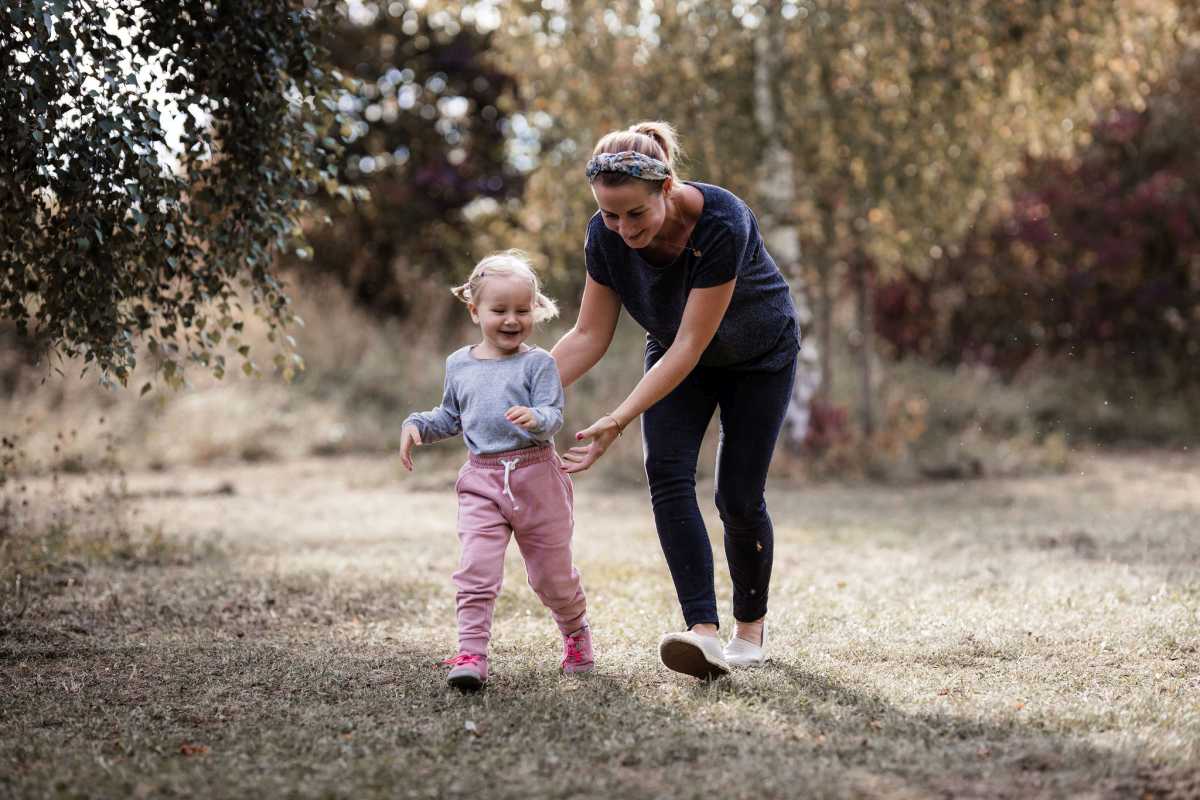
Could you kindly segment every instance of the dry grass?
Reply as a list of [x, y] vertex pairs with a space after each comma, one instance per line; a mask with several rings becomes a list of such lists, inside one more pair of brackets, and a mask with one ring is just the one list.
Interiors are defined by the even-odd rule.
[[90, 568], [0, 630], [0, 794], [24, 797], [76, 796], [747, 797], [1195, 797], [1200, 794], [1200, 572], [1194, 533], [1200, 523], [1200, 463], [1193, 456], [1079, 458], [1075, 471], [1061, 476], [899, 488], [775, 485], [770, 494], [778, 541], [771, 616], [775, 658], [769, 667], [708, 686], [664, 672], [653, 656], [657, 636], [680, 624], [643, 491], [608, 492], [586, 477], [579, 481], [577, 557], [588, 588], [599, 659], [598, 673], [578, 680], [557, 675], [558, 642], [514, 555], [496, 615], [493, 682], [477, 697], [448, 692], [434, 663], [453, 649], [453, 466], [432, 460], [411, 480], [390, 460], [339, 458], [134, 474], [128, 486], [138, 517], [177, 541], [220, 541], [219, 554], [202, 560]]

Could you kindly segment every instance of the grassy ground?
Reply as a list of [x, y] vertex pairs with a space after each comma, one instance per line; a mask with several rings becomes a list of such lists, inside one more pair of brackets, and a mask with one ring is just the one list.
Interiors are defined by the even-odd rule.
[[[778, 539], [771, 612], [774, 659], [768, 667], [708, 685], [668, 673], [655, 662], [655, 640], [680, 622], [643, 491], [609, 492], [578, 480], [577, 558], [589, 593], [599, 670], [582, 679], [558, 676], [559, 641], [513, 557], [497, 612], [491, 684], [476, 697], [447, 690], [436, 662], [453, 651], [453, 470], [442, 464], [402, 479], [394, 461], [368, 458], [318, 459], [133, 474], [128, 484], [139, 522], [188, 554], [77, 569], [0, 622], [0, 795], [20, 797], [149, 796], [440, 797], [1200, 797], [1200, 477], [1195, 456], [1078, 457], [1070, 475], [893, 488], [778, 484], [769, 495]], [[728, 609], [728, 577], [718, 574], [723, 610]]]

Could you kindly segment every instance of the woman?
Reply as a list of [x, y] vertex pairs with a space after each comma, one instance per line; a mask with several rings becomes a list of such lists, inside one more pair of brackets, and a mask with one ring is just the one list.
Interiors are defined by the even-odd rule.
[[[597, 144], [585, 171], [599, 209], [589, 223], [585, 245], [587, 276], [577, 324], [552, 349], [564, 386], [569, 386], [599, 361], [611, 342], [622, 306], [646, 329], [645, 374], [623, 402], [576, 436], [585, 443], [564, 453], [568, 473], [586, 470], [611, 447], [626, 426], [641, 415], [645, 463], [657, 529], [688, 630], [663, 636], [659, 654], [668, 668], [707, 680], [726, 674], [731, 666], [757, 666], [766, 659], [766, 613], [772, 561], [773, 530], [764, 499], [765, 479], [792, 389], [799, 346], [797, 317], [787, 284], [765, 247], [752, 213], [740, 199], [720, 187], [676, 179], [674, 163], [679, 149], [673, 128], [662, 122], [648, 122], [606, 135]], [[714, 412], [719, 409], [721, 429], [716, 478], [716, 504], [725, 529], [725, 547], [733, 585], [734, 635], [723, 649], [719, 638], [712, 552], [696, 498], [695, 475], [701, 440]]]

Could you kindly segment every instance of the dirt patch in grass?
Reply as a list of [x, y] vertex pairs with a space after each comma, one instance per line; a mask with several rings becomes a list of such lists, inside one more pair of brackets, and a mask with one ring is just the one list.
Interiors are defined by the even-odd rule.
[[[447, 491], [402, 478], [393, 460], [342, 458], [132, 475], [128, 487], [140, 521], [201, 555], [122, 565], [93, 562], [0, 631], [0, 792], [11, 796], [578, 797], [1195, 797], [1200, 791], [1200, 719], [1194, 700], [1200, 690], [1200, 592], [1193, 532], [1200, 523], [1200, 461], [1144, 456], [1084, 457], [1072, 474], [1034, 479], [893, 487], [773, 485], [768, 497], [777, 533], [770, 666], [711, 685], [665, 673], [654, 655], [658, 635], [681, 625], [644, 491], [611, 492], [578, 480], [576, 555], [590, 598], [599, 670], [579, 679], [557, 674], [560, 644], [547, 615], [531, 595], [514, 547], [495, 623], [492, 682], [477, 696], [448, 691], [437, 662], [453, 650], [454, 498]], [[725, 614], [729, 597], [716, 514], [705, 499]]]

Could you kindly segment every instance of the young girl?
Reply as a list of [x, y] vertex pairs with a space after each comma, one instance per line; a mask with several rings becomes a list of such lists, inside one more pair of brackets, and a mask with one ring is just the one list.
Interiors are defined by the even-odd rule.
[[406, 469], [412, 471], [412, 448], [462, 433], [470, 454], [456, 482], [461, 560], [453, 579], [457, 588], [458, 655], [443, 662], [451, 667], [448, 683], [463, 690], [478, 690], [488, 677], [488, 647], [494, 604], [502, 583], [504, 557], [510, 535], [515, 535], [533, 590], [548, 608], [564, 637], [562, 668], [567, 673], [588, 672], [594, 666], [581, 577], [572, 564], [573, 488], [552, 445], [552, 438], [562, 425], [563, 390], [554, 359], [544, 350], [524, 344], [536, 323], [557, 315], [555, 303], [540, 292], [538, 280], [525, 256], [516, 250], [489, 255], [476, 265], [467, 283], [451, 291], [467, 305], [472, 321], [481, 328], [481, 342], [459, 349], [447, 358], [444, 394], [441, 405], [428, 412], [409, 415], [402, 428], [401, 459]]

